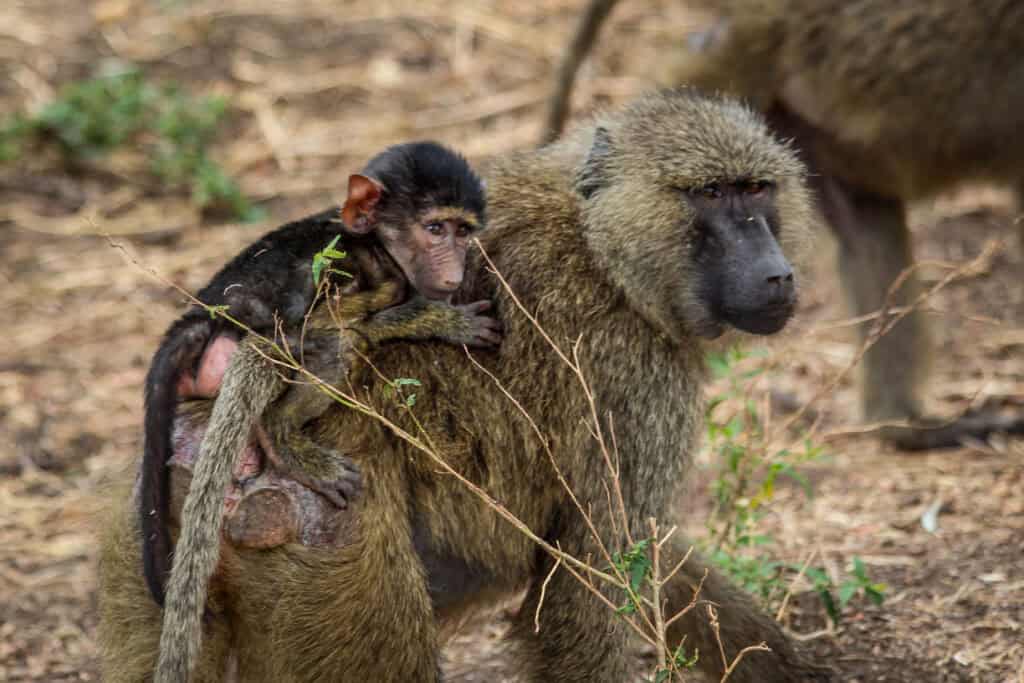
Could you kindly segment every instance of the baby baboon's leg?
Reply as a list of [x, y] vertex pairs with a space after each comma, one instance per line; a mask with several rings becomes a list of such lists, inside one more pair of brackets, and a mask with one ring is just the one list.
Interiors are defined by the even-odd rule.
[[[141, 550], [137, 517], [132, 496], [126, 494], [112, 497], [117, 501], [103, 528], [100, 558], [99, 607], [100, 619], [98, 635], [103, 680], [109, 683], [140, 683], [151, 680], [157, 657], [161, 628], [162, 612], [150, 597], [141, 572]], [[205, 623], [204, 647], [198, 672], [192, 683], [211, 683], [224, 680], [231, 640], [226, 620], [221, 615], [215, 615]], [[216, 602], [211, 602], [211, 608], [215, 609]]]
[[345, 384], [353, 361], [357, 356], [356, 349], [362, 352], [369, 350], [360, 337], [342, 330], [339, 326], [366, 318], [376, 312], [394, 305], [403, 290], [401, 281], [388, 280], [367, 291], [347, 293], [336, 300], [325, 301], [314, 309], [301, 336], [301, 363], [313, 377], [299, 372], [286, 392], [266, 409], [262, 425], [266, 438], [264, 446], [277, 468], [324, 495], [338, 508], [346, 508], [350, 500], [358, 493], [361, 483], [359, 472], [346, 455], [325, 447], [310, 437], [303, 429], [304, 425], [327, 411], [336, 400], [315, 383], [315, 378], [344, 392], [350, 388]]

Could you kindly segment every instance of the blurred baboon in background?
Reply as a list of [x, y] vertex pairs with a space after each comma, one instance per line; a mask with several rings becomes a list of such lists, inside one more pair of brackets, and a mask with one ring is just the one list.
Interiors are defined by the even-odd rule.
[[[1024, 148], [1015, 142], [1024, 126], [1024, 4], [1016, 0], [903, 0], [694, 0], [689, 4], [717, 16], [709, 28], [689, 38], [685, 48], [658, 68], [665, 85], [690, 84], [709, 91], [737, 94], [761, 110], [781, 135], [794, 138], [810, 168], [821, 209], [838, 238], [840, 275], [856, 316], [871, 314], [884, 307], [891, 284], [914, 263], [906, 215], [906, 202], [930, 196], [967, 180], [993, 181], [1024, 190]], [[938, 425], [923, 414], [919, 387], [928, 375], [930, 348], [922, 313], [912, 311], [868, 351], [863, 362], [862, 408], [869, 421], [909, 421], [911, 426], [885, 428], [882, 435], [909, 449], [953, 447], [965, 437], [983, 438], [994, 431], [1024, 432], [1024, 418], [976, 414]], [[597, 33], [599, 22], [609, 14], [613, 1], [592, 0], [566, 59], [567, 70], [579, 64]], [[554, 138], [563, 126], [572, 78], [562, 74], [551, 104], [545, 141]], [[907, 305], [922, 292], [920, 280], [912, 271], [889, 303], [896, 307]], [[859, 327], [864, 335], [873, 326], [869, 323]]]

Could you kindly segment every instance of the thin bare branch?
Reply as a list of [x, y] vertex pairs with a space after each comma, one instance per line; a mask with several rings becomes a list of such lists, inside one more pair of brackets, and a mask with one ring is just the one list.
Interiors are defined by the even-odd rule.
[[555, 563], [542, 584], [540, 595], [535, 613], [534, 625], [535, 627], [535, 633], [539, 633], [540, 629], [540, 612], [546, 596], [547, 587], [550, 581], [562, 562], [561, 558], [557, 558]]

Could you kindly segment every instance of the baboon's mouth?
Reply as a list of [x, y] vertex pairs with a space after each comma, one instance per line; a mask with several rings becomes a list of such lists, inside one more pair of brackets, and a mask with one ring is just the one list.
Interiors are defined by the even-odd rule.
[[450, 289], [434, 288], [427, 289], [426, 287], [420, 293], [427, 299], [435, 301], [448, 301], [454, 294], [457, 290], [457, 288]]
[[784, 303], [752, 310], [734, 309], [725, 309], [723, 319], [736, 328], [744, 332], [759, 335], [768, 335], [776, 333], [783, 329], [792, 317], [795, 311], [795, 303]]

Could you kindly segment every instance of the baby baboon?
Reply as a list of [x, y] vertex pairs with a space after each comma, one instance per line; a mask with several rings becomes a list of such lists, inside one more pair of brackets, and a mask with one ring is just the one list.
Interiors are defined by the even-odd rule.
[[[499, 160], [487, 175], [489, 222], [481, 242], [521, 303], [563, 349], [574, 344], [600, 414], [614, 420], [619, 482], [633, 537], [644, 538], [652, 515], [667, 529], [677, 521], [679, 484], [701, 432], [705, 343], [733, 329], [768, 335], [785, 326], [797, 298], [790, 256], [809, 228], [810, 210], [803, 167], [789, 148], [774, 139], [758, 116], [739, 104], [675, 91], [648, 95], [617, 113], [607, 114], [563, 143]], [[210, 595], [212, 612], [197, 680], [217, 679], [223, 670], [219, 655], [231, 647], [239, 681], [438, 681], [440, 634], [444, 625], [525, 586], [529, 590], [512, 632], [522, 675], [530, 681], [628, 681], [627, 628], [602, 602], [544, 553], [461, 483], [373, 418], [339, 406], [316, 424], [318, 440], [343, 446], [366, 477], [358, 511], [358, 531], [350, 545], [332, 550], [289, 545], [257, 552], [240, 549], [226, 562]], [[480, 254], [471, 255], [463, 300], [493, 299], [506, 333], [499, 349], [475, 354], [538, 424], [545, 443], [486, 375], [467, 363], [463, 351], [442, 344], [391, 344], [373, 352], [374, 365], [386, 376], [420, 379], [414, 415], [451, 466], [486, 491], [542, 537], [578, 557], [600, 558], [594, 538], [553, 471], [545, 444], [610, 551], [624, 550], [623, 521], [608, 505], [608, 471], [585, 417], [591, 413], [575, 376], [490, 273]], [[696, 555], [677, 572], [662, 594], [670, 614], [688, 604], [707, 569], [701, 597], [718, 605], [722, 649], [730, 660], [744, 647], [765, 641], [771, 653], [750, 652], [728, 678], [734, 683], [824, 681], [826, 674], [800, 657], [779, 627]], [[138, 604], [137, 531], [129, 518], [106, 531], [101, 577], [101, 635], [107, 681], [137, 681], [151, 674], [160, 615]], [[669, 642], [700, 650], [699, 666], [721, 679], [719, 644], [700, 607], [669, 625]], [[404, 426], [413, 428], [372, 372], [359, 363], [351, 381]], [[662, 562], [672, 568], [690, 546], [677, 532], [663, 545]]]
[[[1021, 37], [1024, 33], [1024, 5], [1016, 0], [909, 0], [897, 3], [878, 0], [694, 0], [691, 4], [716, 14], [718, 19], [664, 67], [664, 82], [740, 95], [763, 111], [780, 134], [793, 137], [816, 177], [815, 187], [824, 214], [839, 240], [839, 271], [856, 316], [874, 313], [884, 306], [890, 285], [914, 262], [906, 216], [906, 202], [935, 194], [966, 180], [995, 181], [1024, 192], [1024, 149], [1013, 143], [1024, 126], [1024, 62], [1021, 58]], [[953, 447], [965, 437], [984, 438], [993, 430], [1024, 431], [1024, 416], [972, 415], [938, 426], [924, 416], [919, 393], [928, 372], [929, 346], [922, 313], [912, 312], [867, 352], [863, 364], [862, 406], [865, 417], [872, 421], [909, 420], [912, 426], [887, 428], [882, 434], [905, 449]], [[923, 291], [918, 277], [912, 272], [896, 295], [893, 306], [905, 306]], [[559, 89], [552, 100], [552, 112], [568, 99], [568, 92]], [[553, 118], [547, 136], [557, 135], [565, 117]], [[605, 12], [605, 0], [591, 0]], [[863, 335], [871, 329], [871, 323], [860, 326]], [[583, 57], [570, 54], [573, 64]]]
[[[238, 454], [246, 447], [262, 413], [290, 385], [277, 373], [255, 345], [243, 342], [241, 349], [232, 357], [213, 407], [181, 515], [180, 534], [173, 555], [173, 566], [167, 586], [159, 660], [154, 683], [170, 683], [186, 680], [200, 652], [202, 619], [209, 583], [219, 562], [225, 495]], [[360, 354], [370, 350], [369, 342], [436, 338], [478, 346], [496, 339], [496, 320], [481, 328], [478, 337], [471, 334], [470, 316], [483, 306], [455, 307], [428, 300], [411, 316], [409, 303], [387, 308], [394, 299], [394, 288], [387, 283], [374, 290], [342, 296], [330, 314], [323, 313], [332, 302], [320, 304], [310, 319], [314, 335], [325, 338], [329, 354], [321, 349], [314, 355], [319, 362], [306, 366], [322, 380], [339, 385], [349, 368], [348, 359], [356, 355], [346, 337], [355, 335]], [[265, 454], [281, 449], [277, 462], [285, 461], [285, 474], [305, 484], [312, 477], [324, 482], [340, 466], [355, 471], [342, 453], [322, 448], [299, 429], [303, 424], [323, 414], [333, 401], [329, 395], [310, 384], [298, 384], [270, 408], [262, 421], [267, 431], [259, 438]]]
[[[256, 331], [272, 335], [278, 317], [287, 332], [298, 331], [315, 295], [312, 260], [340, 231], [345, 234], [336, 248], [346, 253], [326, 275], [335, 279], [343, 297], [352, 298], [343, 316], [351, 322], [390, 305], [365, 324], [352, 322], [350, 328], [371, 343], [394, 338], [422, 339], [436, 336], [456, 344], [497, 341], [493, 320], [481, 316], [483, 303], [454, 308], [444, 302], [461, 283], [470, 234], [482, 225], [485, 202], [480, 181], [462, 157], [434, 143], [410, 143], [389, 148], [369, 161], [363, 173], [351, 176], [345, 206], [291, 223], [268, 234], [237, 256], [197, 295], [205, 304], [226, 306], [230, 315]], [[146, 383], [146, 432], [140, 507], [145, 544], [144, 569], [153, 596], [161, 605], [171, 546], [167, 520], [167, 461], [171, 454], [171, 431], [178, 398], [214, 395], [243, 330], [196, 305], [171, 326], [156, 353]], [[342, 507], [358, 483], [358, 473], [341, 457], [326, 457], [297, 427], [320, 414], [331, 401], [317, 389], [309, 386], [288, 393], [271, 424], [268, 456], [277, 455], [279, 466]], [[227, 461], [202, 463], [203, 472], [224, 466], [224, 478], [263, 408], [284, 390], [285, 384], [255, 348], [249, 347], [234, 364], [243, 378], [231, 382], [241, 391], [218, 401], [222, 413], [233, 415], [235, 430], [210, 429], [210, 434], [238, 436], [242, 442], [211, 450]], [[337, 325], [322, 314], [315, 322], [309, 341], [338, 348]], [[224, 492], [220, 477], [198, 478], [197, 486]], [[415, 295], [405, 296], [407, 281]]]

